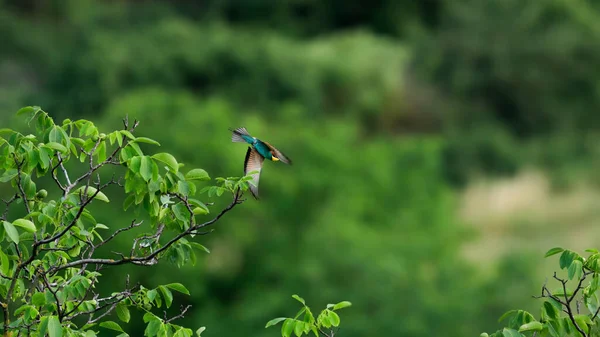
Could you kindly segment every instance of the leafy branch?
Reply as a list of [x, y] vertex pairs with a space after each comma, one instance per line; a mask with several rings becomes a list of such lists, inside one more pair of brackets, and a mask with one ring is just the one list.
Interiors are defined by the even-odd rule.
[[[10, 183], [13, 190], [11, 198], [2, 200], [5, 207], [0, 218], [0, 302], [3, 318], [0, 327], [5, 336], [25, 334], [60, 336], [86, 332], [85, 336], [94, 336], [96, 326], [125, 333], [119, 324], [105, 319], [115, 312], [122, 322], [130, 322], [129, 308], [143, 311], [147, 336], [192, 336], [192, 330], [173, 324], [188, 312], [190, 306], [182, 307], [179, 313], [170, 318], [154, 316], [152, 308], [171, 307], [173, 300], [172, 290], [189, 295], [183, 284], [173, 283], [149, 289], [140, 284], [130, 285], [128, 276], [124, 289], [102, 298], [94, 290], [106, 266], [129, 264], [151, 266], [167, 256], [180, 266], [190, 261], [194, 254], [194, 248], [208, 252], [204, 245], [188, 240], [211, 232], [204, 229], [214, 224], [235, 207], [245, 201], [242, 197], [247, 188], [248, 177], [232, 178], [217, 178], [217, 186], [205, 186], [198, 194], [196, 184], [211, 180], [205, 170], [197, 168], [182, 174], [181, 166], [173, 156], [165, 152], [147, 155], [139, 144], [161, 145], [152, 139], [133, 135], [140, 122], [123, 119], [123, 128], [105, 135], [92, 122], [85, 120], [66, 120], [60, 125], [38, 107], [25, 107], [17, 115], [26, 116], [28, 124], [35, 124], [36, 135], [26, 135], [10, 129], [0, 129], [0, 183]], [[107, 235], [102, 234], [111, 227], [96, 221], [89, 207], [98, 202], [109, 203], [108, 186], [117, 186], [126, 195], [122, 209], [141, 213], [150, 220], [138, 221], [134, 219], [125, 227], [117, 227]], [[108, 247], [117, 237], [129, 232], [138, 232], [128, 253], [113, 251], [119, 258], [100, 257], [97, 251], [101, 247]], [[201, 202], [195, 195], [206, 193], [211, 197], [231, 193], [232, 201], [209, 220], [197, 220], [211, 213], [209, 206], [214, 204]], [[37, 187], [33, 174], [39, 177], [49, 175], [61, 195], [59, 199], [48, 199], [48, 192]], [[10, 218], [10, 208], [23, 204], [24, 218]], [[80, 328], [72, 322], [79, 317], [87, 317], [86, 324]], [[113, 168], [112, 177], [104, 180], [102, 174], [108, 166]], [[73, 175], [77, 161], [83, 169], [81, 174]], [[168, 240], [161, 239], [166, 232], [171, 233]], [[90, 265], [95, 265], [94, 271], [87, 270]]]
[[[529, 312], [522, 310], [511, 310], [504, 314], [498, 321], [509, 319], [506, 327], [490, 335], [482, 332], [481, 337], [518, 336], [551, 336], [556, 337], [568, 335], [575, 335], [585, 337], [597, 335], [598, 317], [600, 310], [600, 304], [598, 298], [598, 293], [600, 282], [600, 253], [594, 249], [585, 250], [591, 254], [586, 258], [573, 251], [558, 247], [549, 250], [544, 256], [549, 257], [560, 253], [559, 265], [562, 270], [566, 270], [568, 277], [560, 277], [556, 271], [551, 278], [559, 285], [554, 291], [547, 286], [548, 280], [541, 286], [541, 294], [532, 297], [544, 300], [540, 319], [538, 320]], [[572, 283], [574, 288], [570, 289]], [[582, 303], [585, 309], [582, 310]]]

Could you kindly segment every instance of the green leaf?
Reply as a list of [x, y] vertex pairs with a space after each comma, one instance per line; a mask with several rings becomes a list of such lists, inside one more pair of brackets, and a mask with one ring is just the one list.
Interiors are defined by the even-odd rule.
[[12, 222], [13, 226], [14, 225], [22, 228], [29, 232], [33, 232], [32, 233], [36, 231], [36, 229], [35, 225], [31, 221], [24, 219], [18, 219]]
[[59, 151], [64, 153], [69, 151], [68, 150], [64, 145], [56, 142], [48, 142], [50, 143], [46, 143], [44, 146], [53, 150]]
[[154, 319], [149, 322], [146, 328], [144, 336], [156, 336], [163, 324], [162, 323], [159, 319]]
[[15, 169], [7, 169], [0, 177], [0, 182], [7, 182], [11, 180], [17, 176], [18, 175], [18, 171]]
[[189, 291], [185, 286], [180, 283], [173, 283], [165, 285], [168, 288], [175, 290], [175, 291], [189, 295], [190, 295]]
[[201, 337], [201, 333], [206, 330], [206, 327], [200, 327], [197, 331], [196, 329], [196, 333], [198, 337]]
[[571, 264], [575, 258], [576, 254], [574, 252], [567, 250], [565, 250], [561, 255], [559, 262], [560, 268], [563, 269], [569, 268]]
[[304, 322], [299, 321], [295, 321], [294, 332], [297, 337], [299, 337], [302, 335], [304, 328]]
[[590, 325], [594, 324], [589, 316], [590, 315], [579, 314], [581, 315], [576, 315], [574, 316], [575, 320], [579, 326], [586, 325]]
[[50, 337], [62, 337], [62, 327], [60, 322], [57, 316], [50, 316], [48, 319], [48, 332]]
[[31, 300], [33, 305], [37, 306], [41, 306], [45, 304], [46, 304], [45, 296], [43, 293], [37, 292], [34, 294], [33, 295]]
[[17, 244], [19, 243], [19, 236], [18, 232], [11, 222], [3, 221], [3, 225], [6, 233], [12, 242], [13, 242]]
[[208, 208], [197, 207], [193, 209], [193, 214], [196, 215], [205, 215], [209, 213], [207, 209]]
[[190, 244], [191, 246], [199, 249], [205, 251], [205, 252], [210, 254], [210, 250], [206, 247], [201, 244], [200, 244], [196, 242], [190, 242]]
[[290, 318], [287, 318], [283, 323], [281, 331], [282, 337], [290, 337], [294, 329], [294, 320]]
[[[197, 215], [200, 214], [208, 214], [209, 212], [209, 210], [207, 206], [202, 202], [196, 199], [190, 198], [189, 197], [188, 201], [190, 204], [198, 207], [203, 209], [206, 213], [193, 213]], [[198, 210], [194, 212], [202, 212]]]
[[143, 179], [147, 182], [152, 178], [152, 161], [150, 157], [146, 156], [142, 156], [141, 159], [140, 165], [139, 172]]
[[271, 320], [266, 324], [265, 328], [267, 328], [271, 326], [273, 326], [285, 320], [287, 318], [285, 317], [280, 317]]
[[207, 172], [203, 169], [197, 168], [198, 169], [193, 169], [186, 173], [185, 178], [187, 180], [197, 180], [206, 181], [210, 180], [210, 178]]
[[547, 251], [544, 257], [549, 257], [556, 254], [560, 253], [564, 251], [564, 249], [559, 247], [555, 247]]
[[129, 131], [127, 130], [120, 130], [120, 132], [121, 134], [126, 136], [128, 138], [132, 140], [136, 140], [135, 139], [134, 135]]
[[[97, 190], [96, 188], [92, 186], [88, 186], [87, 189], [87, 197], [91, 197], [95, 194], [97, 195], [93, 198], [105, 202], [109, 203], [109, 200], [106, 195], [102, 192], [101, 191], [96, 194]], [[82, 186], [76, 191], [79, 192], [84, 193], [86, 190], [86, 186]]]
[[296, 299], [298, 301], [304, 305], [305, 305], [305, 300], [297, 295], [295, 294], [291, 296], [293, 297], [292, 298]]
[[544, 326], [542, 323], [535, 321], [533, 322], [528, 323], [521, 325], [520, 329], [519, 327], [519, 332], [530, 331], [539, 331], [543, 330]]
[[130, 312], [128, 307], [122, 302], [118, 304], [115, 309], [118, 317], [120, 320], [126, 323], [128, 323], [130, 320]]
[[549, 318], [554, 319], [554, 320], [558, 319], [559, 313], [555, 306], [550, 303], [551, 302], [545, 301], [543, 305], [544, 307], [544, 309]]
[[333, 326], [338, 327], [340, 323], [340, 319], [338, 314], [333, 311], [329, 311], [328, 316], [329, 316], [329, 320]]
[[190, 194], [190, 187], [188, 182], [184, 181], [178, 181], [177, 184], [177, 189], [178, 193], [186, 197]]
[[48, 320], [49, 316], [44, 316], [40, 318], [40, 322], [38, 326], [38, 335], [41, 336], [46, 336], [48, 328]]
[[506, 337], [521, 337], [524, 336], [517, 331], [513, 329], [504, 328], [502, 332], [503, 336]]
[[158, 288], [159, 290], [162, 294], [163, 299], [165, 300], [165, 304], [167, 308], [171, 306], [173, 298], [172, 292], [167, 288], [164, 286], [159, 286]]
[[172, 171], [177, 172], [178, 172], [179, 166], [176, 160], [171, 154], [162, 152], [164, 153], [158, 153], [153, 155], [152, 158], [161, 162], [162, 162], [168, 166]]
[[138, 137], [136, 138], [135, 138], [134, 142], [146, 143], [154, 145], [160, 146], [160, 143], [152, 139], [145, 137]]
[[25, 114], [30, 115], [30, 118], [33, 118], [41, 109], [40, 107], [36, 106], [26, 106], [28, 107], [24, 107], [18, 110], [16, 114], [18, 116]]
[[579, 260], [574, 260], [568, 270], [568, 276], [571, 280], [574, 278], [578, 280], [582, 277], [583, 273], [583, 265], [581, 261]]
[[101, 323], [100, 322], [99, 326], [104, 328], [120, 332], [124, 332], [124, 331], [120, 326], [119, 324], [113, 321], [105, 321]]
[[351, 302], [347, 301], [343, 301], [338, 303], [333, 306], [333, 310], [337, 310], [348, 307], [352, 305]]

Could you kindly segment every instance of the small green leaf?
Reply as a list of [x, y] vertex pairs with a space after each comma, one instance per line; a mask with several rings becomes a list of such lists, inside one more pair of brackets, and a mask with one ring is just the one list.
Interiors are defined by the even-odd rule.
[[196, 215], [205, 215], [209, 213], [207, 209], [205, 208], [199, 207], [197, 207], [193, 209], [193, 214]]
[[560, 253], [564, 251], [564, 249], [559, 247], [556, 247], [551, 249], [546, 252], [545, 257], [549, 257], [556, 254]]
[[134, 142], [146, 143], [154, 145], [160, 146], [160, 143], [152, 139], [145, 137], [138, 137], [136, 138], [135, 138]]
[[305, 305], [305, 303], [304, 299], [295, 294], [291, 296], [293, 297], [292, 298], [296, 299], [298, 301], [304, 305]]
[[7, 169], [0, 177], [0, 182], [7, 182], [11, 180], [17, 176], [18, 175], [18, 171], [15, 169]]
[[558, 319], [559, 313], [555, 306], [550, 303], [551, 302], [545, 301], [543, 305], [544, 307], [544, 309], [549, 318], [554, 319], [554, 320]]
[[161, 162], [162, 162], [168, 166], [169, 168], [175, 172], [178, 172], [179, 166], [176, 160], [171, 154], [162, 152], [164, 153], [158, 153], [153, 155], [152, 158]]
[[544, 326], [543, 324], [537, 321], [535, 321], [521, 325], [520, 329], [519, 327], [519, 332], [530, 331], [539, 331], [543, 330]]
[[26, 230], [27, 231], [32, 233], [36, 231], [36, 229], [35, 225], [31, 221], [24, 219], [18, 219], [12, 222], [12, 224], [16, 226], [20, 227]]
[[205, 251], [205, 252], [210, 254], [210, 250], [206, 247], [201, 244], [200, 244], [196, 242], [190, 242], [190, 244], [191, 246], [199, 249]]
[[193, 169], [186, 173], [185, 178], [187, 180], [197, 180], [206, 181], [210, 180], [210, 178], [207, 172], [203, 169], [202, 169], [196, 168], [198, 169]]
[[503, 336], [506, 337], [522, 337], [522, 334], [521, 334], [517, 331], [513, 329], [505, 328], [504, 328], [502, 332]]
[[168, 288], [175, 290], [175, 291], [189, 295], [190, 295], [189, 291], [185, 286], [180, 283], [173, 283], [165, 285]]
[[147, 156], [142, 156], [141, 159], [139, 170], [139, 172], [143, 179], [147, 182], [152, 178], [152, 167], [151, 158]]
[[167, 308], [171, 306], [173, 298], [172, 292], [167, 288], [164, 286], [159, 286], [158, 288], [161, 293], [164, 300], [165, 300], [165, 304]]
[[563, 251], [559, 260], [559, 264], [561, 269], [564, 269], [569, 268], [574, 259], [575, 259], [576, 255], [574, 252], [568, 250], [564, 250], [566, 251]]
[[3, 221], [3, 225], [6, 232], [11, 241], [17, 244], [19, 243], [19, 236], [18, 232], [11, 222]]
[[570, 280], [574, 279], [574, 278], [578, 280], [582, 277], [583, 273], [583, 265], [581, 261], [579, 260], [574, 260], [571, 264], [571, 265], [568, 269], [568, 276]]
[[290, 337], [294, 329], [294, 320], [290, 318], [287, 318], [283, 323], [281, 331], [282, 337]]
[[16, 114], [18, 116], [25, 114], [32, 115], [30, 118], [33, 118], [37, 112], [41, 111], [40, 107], [36, 106], [26, 106], [28, 107], [24, 107], [18, 110]]
[[[87, 189], [87, 196], [90, 197], [94, 196], [94, 194], [97, 194], [95, 195], [94, 199], [97, 199], [104, 202], [109, 202], [109, 200], [106, 195], [102, 192], [101, 191], [97, 193], [95, 192], [99, 191], [94, 187], [92, 186], [88, 186]], [[86, 187], [82, 186], [76, 191], [81, 193], [85, 192]]]
[[55, 142], [48, 142], [50, 143], [46, 143], [44, 146], [53, 150], [59, 151], [64, 153], [68, 151], [68, 149], [63, 145], [59, 143]]
[[329, 316], [329, 320], [333, 326], [338, 327], [340, 323], [340, 319], [338, 314], [333, 311], [329, 311], [328, 316]]
[[34, 294], [33, 295], [31, 300], [33, 305], [37, 306], [41, 306], [45, 304], [46, 303], [45, 296], [43, 293], [38, 292]]
[[132, 140], [136, 140], [135, 139], [134, 135], [129, 131], [127, 130], [120, 130], [120, 132], [121, 134], [126, 136], [128, 138]]
[[50, 337], [62, 337], [62, 327], [60, 322], [57, 316], [50, 316], [48, 319], [48, 332]]
[[266, 324], [265, 328], [267, 328], [271, 326], [273, 326], [285, 320], [287, 318], [285, 317], [280, 317], [271, 320]]
[[348, 307], [352, 305], [351, 302], [347, 301], [343, 301], [338, 303], [333, 306], [333, 310], [337, 310]]
[[206, 330], [206, 327], [200, 327], [200, 328], [196, 330], [196, 333], [198, 337], [201, 337], [201, 333]]
[[122, 322], [128, 323], [130, 319], [130, 312], [128, 307], [122, 302], [121, 302], [115, 308], [117, 315]]
[[124, 332], [124, 331], [120, 326], [119, 324], [113, 321], [105, 321], [101, 323], [100, 322], [99, 326], [104, 328], [120, 332]]
[[294, 332], [297, 337], [299, 337], [303, 334], [305, 323], [300, 321], [295, 321]]

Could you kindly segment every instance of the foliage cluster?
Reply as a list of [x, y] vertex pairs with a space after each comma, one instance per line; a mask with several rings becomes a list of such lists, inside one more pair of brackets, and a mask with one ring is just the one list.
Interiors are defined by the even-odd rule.
[[[65, 119], [60, 125], [38, 107], [26, 107], [19, 111], [35, 129], [35, 134], [26, 134], [10, 129], [0, 129], [0, 181], [11, 197], [4, 200], [5, 208], [1, 216], [0, 245], [0, 305], [2, 309], [1, 330], [8, 336], [96, 336], [99, 327], [119, 331], [123, 337], [128, 335], [118, 323], [106, 318], [114, 313], [121, 322], [128, 323], [131, 317], [130, 309], [143, 311], [144, 336], [192, 336], [192, 331], [173, 322], [184, 316], [190, 306], [183, 307], [178, 315], [169, 318], [158, 313], [156, 309], [172, 307], [173, 291], [189, 295], [187, 288], [182, 283], [171, 283], [149, 288], [140, 283], [131, 284], [129, 276], [117, 278], [111, 283], [102, 277], [105, 267], [122, 265], [153, 266], [161, 260], [169, 261], [179, 266], [195, 261], [196, 250], [208, 251], [203, 245], [187, 239], [210, 232], [205, 229], [242, 201], [241, 195], [247, 188], [247, 178], [221, 179], [219, 186], [207, 186], [197, 194], [196, 183], [210, 180], [206, 170], [196, 168], [182, 172], [183, 165], [167, 152], [150, 153], [142, 151], [141, 144], [161, 145], [150, 138], [133, 136], [138, 123], [124, 119], [124, 128], [107, 134], [101, 132], [93, 122], [83, 119], [75, 120]], [[125, 195], [123, 208], [138, 215], [144, 214], [149, 221], [114, 219], [106, 225], [97, 221], [89, 206], [93, 203], [110, 203], [110, 186]], [[217, 196], [227, 192], [233, 195], [233, 201], [209, 221], [200, 221], [211, 212], [208, 205], [194, 197], [204, 191], [216, 191]], [[119, 247], [107, 258], [99, 249], [105, 246], [115, 250], [114, 239], [129, 231], [136, 234], [129, 247]], [[43, 177], [51, 177], [54, 187], [50, 192], [38, 186]], [[111, 290], [105, 297], [96, 288], [101, 281]], [[100, 171], [110, 171], [111, 179], [102, 179]], [[119, 280], [123, 282], [125, 289], [116, 288]]]
[[559, 254], [559, 267], [566, 275], [560, 277], [556, 271], [552, 277], [553, 286], [548, 285], [548, 279], [542, 287], [540, 295], [535, 297], [543, 300], [538, 320], [534, 314], [524, 310], [510, 310], [500, 317], [499, 321], [507, 321], [506, 327], [492, 334], [482, 333], [480, 337], [526, 337], [537, 336], [541, 337], [580, 336], [585, 337], [600, 336], [600, 328], [598, 327], [600, 308], [599, 294], [600, 288], [600, 252], [595, 249], [586, 249], [589, 254], [585, 257], [572, 250], [557, 247], [549, 250], [544, 257], [549, 257]]

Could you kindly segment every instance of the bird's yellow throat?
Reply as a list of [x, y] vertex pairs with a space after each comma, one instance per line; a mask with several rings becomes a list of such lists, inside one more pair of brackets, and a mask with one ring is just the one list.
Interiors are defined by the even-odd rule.
[[280, 160], [276, 157], [272, 156], [272, 161], [278, 161]]

